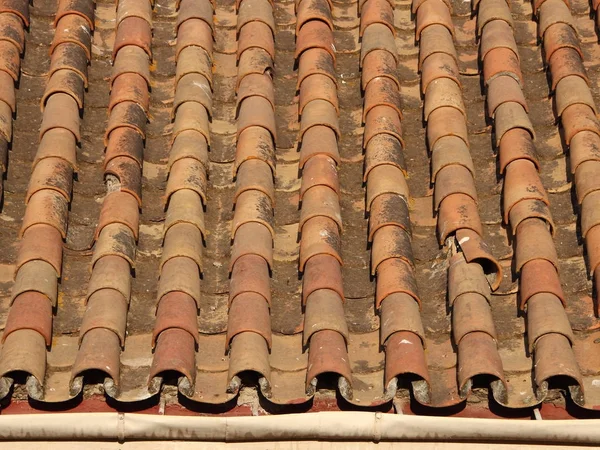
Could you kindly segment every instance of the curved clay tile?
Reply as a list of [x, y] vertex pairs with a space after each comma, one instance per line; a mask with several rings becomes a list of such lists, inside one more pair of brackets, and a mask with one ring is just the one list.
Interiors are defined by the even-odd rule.
[[507, 23], [512, 28], [514, 28], [512, 17], [509, 6], [506, 2], [498, 2], [494, 0], [480, 0], [477, 6], [477, 22], [478, 34], [480, 35], [487, 24], [493, 21], [502, 21]]
[[382, 78], [386, 78], [394, 82], [399, 90], [400, 88], [400, 84], [396, 73], [397, 65], [393, 54], [385, 50], [373, 50], [366, 55], [362, 61], [361, 88], [365, 90], [370, 81], [377, 77]]
[[57, 9], [54, 20], [55, 27], [62, 18], [70, 15], [74, 15], [82, 17], [87, 21], [87, 25], [90, 30], [94, 30], [94, 3], [86, 0], [59, 0]]
[[[25, 233], [16, 262], [17, 276], [21, 267], [32, 261], [43, 261], [53, 267], [55, 271], [55, 277], [60, 278], [62, 270], [62, 237], [59, 230], [49, 224], [40, 221], [30, 226]], [[42, 286], [47, 283], [41, 283]]]
[[76, 45], [81, 46], [86, 53], [88, 60], [91, 60], [91, 49], [92, 37], [87, 26], [87, 19], [74, 14], [68, 14], [63, 17], [57, 22], [55, 34], [50, 49], [50, 54], [51, 56], [57, 46], [64, 43], [72, 43]]
[[20, 265], [15, 276], [15, 280], [11, 294], [11, 302], [21, 294], [27, 292], [38, 292], [46, 296], [51, 303], [53, 307], [57, 304], [58, 298], [57, 273], [53, 266], [44, 260], [32, 260]]
[[79, 74], [74, 71], [66, 69], [62, 69], [54, 72], [48, 81], [44, 95], [41, 101], [41, 105], [42, 113], [45, 108], [49, 99], [55, 94], [60, 93], [66, 94], [72, 97], [75, 101], [79, 109], [83, 109], [84, 87], [84, 81]]
[[73, 178], [73, 172], [72, 168], [68, 162], [61, 158], [45, 158], [34, 167], [29, 183], [26, 199], [26, 204], [32, 195], [39, 191], [47, 189], [54, 190], [64, 196], [66, 201], [70, 201], [71, 197]]
[[50, 77], [57, 71], [64, 69], [71, 70], [77, 73], [84, 81], [84, 86], [88, 87], [88, 61], [86, 51], [79, 45], [70, 42], [66, 42], [56, 46], [52, 54], [50, 61], [50, 66], [48, 74]]
[[519, 103], [527, 113], [529, 109], [521, 87], [517, 81], [512, 76], [501, 76], [491, 80], [488, 86], [487, 97], [486, 97], [488, 116], [494, 118], [498, 107], [507, 102]]
[[93, 329], [102, 328], [109, 330], [115, 333], [119, 338], [122, 347], [124, 346], [128, 303], [126, 298], [119, 292], [113, 289], [103, 289], [97, 291], [88, 298], [86, 314], [80, 328], [80, 344], [87, 332]]
[[89, 279], [86, 301], [95, 293], [102, 290], [112, 290], [116, 291], [122, 295], [124, 299], [128, 300], [131, 284], [130, 269], [129, 264], [125, 259], [118, 256], [108, 256], [98, 260], [94, 267], [90, 281]]
[[300, 1], [297, 6], [296, 17], [297, 15], [296, 28], [296, 32], [297, 36], [299, 31], [303, 25], [312, 20], [321, 21], [328, 25], [332, 32], [334, 28], [331, 9], [327, 0], [308, 0], [306, 1]]
[[182, 51], [190, 46], [199, 47], [205, 50], [211, 56], [213, 52], [213, 42], [212, 27], [204, 20], [192, 18], [185, 21], [178, 27], [176, 47], [176, 58], [178, 58]]
[[555, 106], [556, 114], [559, 118], [566, 109], [570, 106], [577, 104], [588, 105], [597, 115], [597, 109], [590, 90], [586, 82], [580, 76], [568, 76], [563, 78], [557, 83], [555, 91]]
[[552, 81], [551, 86], [552, 91], [554, 91], [559, 82], [564, 78], [568, 76], [578, 76], [585, 80], [588, 85], [590, 83], [579, 51], [569, 46], [564, 46], [555, 50], [550, 58], [546, 60], [546, 62], [550, 70], [551, 78]]
[[474, 177], [475, 170], [468, 146], [463, 140], [455, 136], [444, 136], [435, 142], [431, 155], [431, 179], [434, 184], [438, 174], [444, 167], [454, 165], [459, 165], [469, 170]]

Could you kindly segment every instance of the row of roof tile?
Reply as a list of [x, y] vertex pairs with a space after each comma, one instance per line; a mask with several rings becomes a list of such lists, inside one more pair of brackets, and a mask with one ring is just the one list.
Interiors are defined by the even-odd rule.
[[[200, 298], [200, 281], [203, 265], [203, 237], [206, 233], [203, 205], [206, 201], [208, 151], [210, 143], [209, 120], [212, 115], [212, 26], [213, 6], [209, 1], [193, 2], [189, 0], [181, 0], [179, 8], [176, 27], [178, 42], [176, 59], [177, 73], [173, 109], [174, 126], [168, 165], [169, 172], [165, 197], [166, 216], [163, 232], [163, 241], [156, 315], [152, 344], [155, 348], [153, 363], [150, 372], [150, 392], [158, 392], [164, 372], [173, 371], [182, 375], [179, 385], [180, 390], [189, 396], [193, 396], [193, 388], [196, 375], [195, 350], [198, 340], [197, 314]], [[179, 36], [185, 36], [184, 45], [179, 41]]]
[[[325, 0], [301, 0], [297, 6], [297, 35], [295, 56], [305, 68], [302, 79], [299, 78], [300, 152], [304, 154], [302, 168], [300, 195], [300, 269], [303, 273], [302, 297], [305, 313], [303, 342], [308, 348], [308, 366], [306, 378], [307, 393], [314, 394], [318, 377], [329, 371], [339, 375], [339, 386], [342, 392], [351, 396], [351, 372], [347, 349], [348, 330], [343, 308], [344, 296], [341, 267], [341, 237], [342, 225], [339, 180], [336, 166], [339, 159], [338, 141], [340, 137], [338, 95], [336, 82], [315, 67], [335, 68], [336, 59], [331, 12], [332, 5]], [[318, 142], [320, 149], [318, 154], [311, 151]]]
[[261, 377], [260, 385], [266, 396], [270, 395], [270, 372], [269, 353], [272, 345], [270, 316], [271, 298], [270, 274], [273, 262], [273, 240], [274, 174], [271, 162], [274, 158], [276, 133], [275, 118], [275, 102], [271, 69], [275, 59], [273, 6], [268, 0], [243, 0], [239, 2], [238, 41], [237, 60], [241, 62], [242, 58], [250, 60], [264, 58], [268, 63], [251, 71], [244, 70], [240, 65], [237, 76], [237, 110], [238, 114], [236, 158], [237, 162], [234, 175], [236, 182], [234, 198], [235, 209], [231, 234], [233, 241], [230, 263], [231, 281], [229, 291], [229, 311], [226, 343], [230, 353], [230, 361], [228, 378], [230, 391], [237, 392], [241, 384], [239, 376], [243, 371], [254, 371]]
[[449, 245], [452, 255], [448, 271], [448, 298], [452, 313], [452, 332], [458, 355], [458, 387], [449, 389], [448, 383], [437, 381], [449, 375], [434, 373], [424, 380], [428, 383], [427, 393], [420, 398], [421, 403], [446, 406], [462, 401], [469, 394], [473, 377], [484, 374], [491, 376], [494, 395], [498, 400], [506, 389], [501, 362], [495, 342], [496, 334], [489, 305], [490, 291], [498, 288], [503, 275], [500, 266], [483, 241], [483, 231], [477, 207], [477, 195], [467, 133], [467, 121], [461, 86], [458, 77], [458, 62], [453, 41], [454, 29], [449, 6], [440, 0], [427, 0], [413, 6], [416, 13], [416, 37], [420, 42], [420, 66], [422, 77], [421, 87], [424, 97], [424, 119], [427, 124], [427, 137], [431, 158], [434, 193], [434, 208], [437, 212], [437, 226], [439, 243]]
[[[41, 105], [43, 113], [39, 146], [35, 159], [26, 200], [27, 206], [20, 234], [22, 241], [17, 263], [11, 305], [4, 334], [0, 367], [3, 395], [12, 385], [11, 371], [23, 371], [30, 375], [27, 382], [29, 394], [34, 398], [43, 398], [43, 388], [46, 366], [46, 347], [52, 342], [52, 307], [56, 305], [58, 288], [57, 282], [61, 275], [62, 263], [62, 244], [65, 237], [69, 204], [71, 197], [73, 172], [76, 167], [76, 147], [80, 139], [80, 111], [83, 101], [83, 93], [86, 82], [85, 67], [88, 61], [92, 19], [89, 15], [90, 9], [86, 2], [61, 1], [55, 21], [57, 32], [50, 49], [51, 67], [48, 81]], [[28, 2], [4, 3], [6, 10], [0, 14], [16, 14], [24, 20], [23, 25], [28, 25]], [[18, 78], [18, 64], [14, 75]]]
[[[547, 0], [536, 5], [539, 24], [539, 34], [544, 44], [545, 61], [549, 68], [556, 117], [562, 125], [565, 143], [569, 147], [576, 194], [579, 205], [582, 230], [588, 257], [589, 269], [598, 292], [598, 277], [600, 237], [598, 223], [593, 218], [595, 207], [593, 193], [600, 188], [597, 175], [591, 176], [590, 170], [596, 170], [600, 167], [595, 159], [595, 152], [600, 142], [600, 125], [597, 118], [597, 111], [589, 86], [574, 22], [568, 5], [559, 0]], [[593, 386], [591, 377], [584, 378], [573, 349], [574, 337], [568, 318], [562, 307], [566, 300], [556, 273], [558, 267], [555, 249], [550, 247], [552, 241], [547, 230], [542, 230], [541, 236], [547, 235], [547, 243], [540, 239], [540, 232], [532, 229], [526, 230], [524, 221], [518, 228], [522, 235], [522, 245], [527, 249], [519, 259], [527, 259], [521, 270], [522, 305], [527, 300], [530, 348], [535, 351], [536, 369], [536, 380], [541, 391], [547, 386], [550, 377], [561, 376], [571, 379], [570, 389], [573, 400], [584, 407], [593, 408], [596, 401], [586, 395], [584, 388]], [[517, 250], [519, 240], [517, 234]]]
[[125, 341], [127, 311], [131, 295], [131, 272], [135, 265], [136, 247], [139, 231], [139, 209], [141, 205], [141, 169], [149, 100], [149, 88], [148, 79], [142, 75], [148, 71], [151, 55], [151, 4], [147, 2], [136, 2], [120, 0], [117, 7], [116, 37], [113, 49], [114, 68], [111, 79], [108, 123], [104, 139], [106, 149], [104, 163], [104, 175], [107, 182], [107, 193], [103, 202], [95, 235], [94, 253], [92, 259], [92, 272], [88, 288], [87, 305], [80, 331], [80, 346], [72, 372], [71, 395], [76, 395], [82, 390], [85, 373], [91, 371], [99, 371], [105, 374], [104, 388], [111, 396], [118, 396], [120, 384], [120, 353]]

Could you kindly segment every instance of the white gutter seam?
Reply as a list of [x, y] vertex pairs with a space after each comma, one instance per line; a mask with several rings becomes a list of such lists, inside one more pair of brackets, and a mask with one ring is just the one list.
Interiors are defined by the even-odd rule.
[[125, 429], [125, 413], [118, 413], [117, 420], [117, 438], [119, 442], [124, 442], [126, 438]]

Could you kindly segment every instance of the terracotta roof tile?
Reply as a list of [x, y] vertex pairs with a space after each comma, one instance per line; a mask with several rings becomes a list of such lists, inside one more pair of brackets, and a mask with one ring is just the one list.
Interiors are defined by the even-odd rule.
[[239, 134], [234, 166], [234, 176], [242, 163], [248, 160], [257, 159], [263, 161], [269, 165], [273, 171], [275, 170], [274, 153], [274, 144], [270, 133], [266, 129], [259, 127], [250, 127]]
[[387, 133], [381, 133], [373, 136], [365, 146], [365, 159], [363, 180], [366, 181], [371, 170], [381, 165], [389, 165], [399, 168], [405, 175], [406, 171], [406, 166], [402, 149], [403, 147], [403, 142], [395, 136]]
[[541, 38], [550, 26], [559, 23], [567, 24], [576, 30], [569, 8], [562, 0], [545, 0], [539, 7], [537, 12], [538, 18], [538, 33]]
[[429, 399], [429, 375], [425, 353], [418, 335], [413, 332], [400, 329], [389, 337], [385, 344], [386, 354], [386, 363], [385, 370], [386, 388], [393, 393], [397, 388], [397, 380], [406, 375], [413, 376], [417, 379], [411, 382], [414, 391], [419, 393], [417, 398], [421, 401]]
[[[340, 334], [346, 342], [349, 337], [349, 333], [344, 314], [343, 304], [336, 292], [328, 289], [318, 289], [311, 293], [306, 299], [305, 314], [305, 323], [310, 325], [304, 327], [303, 340], [305, 345], [309, 342], [310, 338], [316, 334], [325, 331], [334, 331]], [[324, 352], [335, 350], [326, 348], [325, 347]]]
[[476, 262], [481, 266], [491, 288], [494, 291], [498, 289], [502, 281], [503, 271], [501, 264], [496, 258], [492, 252], [491, 247], [486, 244], [481, 235], [470, 229], [465, 228], [456, 231], [456, 237], [459, 245], [467, 262], [472, 263]]
[[486, 58], [487, 55], [491, 50], [499, 48], [504, 48], [512, 51], [517, 59], [519, 59], [518, 49], [509, 23], [504, 20], [494, 20], [487, 22], [481, 33], [479, 54], [482, 60]]
[[589, 106], [593, 111], [597, 113], [596, 107], [589, 88], [583, 79], [577, 76], [568, 76], [562, 79], [556, 84], [555, 99], [556, 105], [555, 105], [557, 117], [560, 117], [566, 108], [572, 105], [580, 104]]
[[303, 303], [305, 303], [311, 294], [319, 290], [330, 290], [338, 294], [342, 302], [344, 300], [343, 293], [343, 289], [342, 276], [339, 261], [331, 255], [322, 254], [316, 255], [309, 259], [304, 266], [302, 292]]
[[562, 23], [556, 23], [548, 28], [549, 33], [545, 34], [543, 42], [544, 48], [545, 58], [549, 61], [556, 50], [563, 48], [571, 48], [577, 51], [583, 59], [583, 55], [581, 51], [580, 44], [576, 31], [569, 25]]
[[124, 4], [118, 10], [116, 38], [113, 48], [113, 57], [115, 64], [111, 81], [112, 86], [109, 118], [105, 135], [106, 152], [104, 174], [116, 184], [109, 188], [100, 213], [101, 219], [96, 234], [96, 242], [92, 261], [93, 267], [91, 280], [95, 280], [94, 290], [89, 297], [82, 327], [78, 355], [73, 370], [74, 384], [70, 389], [74, 393], [81, 389], [85, 373], [90, 370], [102, 370], [109, 376], [105, 381], [106, 390], [116, 396], [120, 382], [119, 360], [120, 348], [124, 344], [126, 323], [122, 317], [126, 313], [130, 295], [129, 277], [108, 278], [111, 273], [127, 268], [126, 273], [134, 267], [139, 223], [139, 213], [138, 208], [141, 203], [141, 150], [134, 135], [145, 136], [145, 125], [147, 120], [148, 98], [148, 73], [136, 72], [136, 63], [147, 70], [148, 56], [136, 53], [141, 50], [150, 55], [150, 45], [151, 35], [150, 24], [136, 13], [129, 14], [131, 5]]
[[77, 169], [76, 152], [76, 145], [75, 136], [69, 131], [63, 128], [56, 128], [45, 133], [40, 142], [33, 164], [33, 166], [47, 158], [60, 158], [69, 163], [74, 170]]
[[73, 365], [72, 372], [73, 376], [71, 390], [75, 395], [83, 386], [85, 372], [93, 370], [101, 370], [107, 377], [104, 382], [104, 387], [107, 393], [113, 396], [118, 395], [119, 390], [120, 360], [120, 345], [118, 337], [114, 332], [105, 328], [96, 328], [89, 331], [83, 336], [76, 360]]
[[581, 132], [586, 131], [590, 131], [600, 136], [600, 125], [596, 116], [591, 108], [584, 104], [575, 104], [566, 108], [563, 112], [561, 118], [561, 125], [562, 123], [566, 143], [570, 146], [571, 139]]
[[246, 223], [253, 222], [261, 223], [270, 230], [274, 236], [272, 221], [273, 212], [270, 199], [267, 195], [260, 191], [250, 190], [239, 195], [233, 219], [232, 238], [240, 226]]
[[505, 21], [511, 28], [515, 28], [513, 22], [509, 6], [507, 2], [503, 2], [492, 0], [480, 0], [477, 5], [477, 27], [479, 35], [481, 35], [484, 28], [487, 24], [493, 21]]
[[238, 32], [246, 24], [253, 21], [259, 21], [267, 24], [275, 33], [275, 25], [272, 6], [271, 2], [267, 0], [252, 0], [244, 2], [242, 1], [237, 1], [238, 9], [237, 26]]
[[464, 194], [469, 196], [477, 203], [477, 195], [472, 173], [465, 167], [459, 164], [451, 164], [442, 168], [439, 172], [435, 180], [434, 204], [434, 208], [437, 212], [441, 203], [447, 196], [455, 194]]
[[[275, 108], [275, 104], [272, 79], [268, 74], [257, 74], [254, 73], [244, 76], [238, 87], [237, 101], [238, 113], [239, 111], [239, 105], [247, 98], [254, 96], [259, 96], [264, 98], [270, 102], [273, 109]], [[182, 95], [182, 100], [188, 97], [186, 95]]]
[[506, 75], [514, 78], [522, 87], [524, 83], [522, 74], [520, 68], [519, 59], [514, 52], [513, 49], [501, 46], [491, 48], [485, 55], [486, 63], [483, 68], [483, 75], [485, 83], [489, 85], [491, 81], [498, 77]]
[[337, 168], [335, 162], [327, 156], [323, 155], [316, 155], [307, 161], [303, 168], [300, 192], [300, 200], [302, 200], [304, 193], [316, 186], [324, 186], [328, 187], [340, 196], [340, 190], [339, 181], [337, 173]]
[[362, 66], [367, 55], [373, 51], [382, 50], [389, 52], [398, 62], [398, 56], [395, 47], [394, 36], [387, 26], [380, 23], [375, 23], [365, 29], [363, 33], [360, 57], [360, 62]]
[[239, 35], [237, 54], [240, 55], [246, 50], [250, 48], [260, 48], [265, 50], [273, 59], [275, 52], [272, 30], [265, 23], [257, 21], [252, 21], [243, 26], [240, 30]]
[[246, 255], [254, 255], [263, 257], [271, 269], [273, 265], [273, 259], [272, 238], [271, 234], [267, 228], [261, 224], [254, 222], [250, 222], [244, 224], [239, 227], [236, 233], [237, 239], [234, 239], [231, 251], [230, 270], [231, 271], [236, 261], [240, 258]]
[[368, 0], [363, 3], [361, 10], [360, 29], [360, 35], [362, 36], [368, 27], [373, 24], [379, 23], [388, 27], [394, 36], [396, 35], [396, 31], [394, 27], [394, 17], [392, 5], [386, 0]]
[[425, 60], [436, 53], [441, 53], [446, 54], [454, 58], [458, 63], [458, 58], [454, 44], [452, 35], [448, 29], [440, 25], [432, 25], [422, 30], [421, 40], [419, 43], [419, 68], [421, 68]]
[[11, 303], [19, 295], [26, 292], [38, 292], [46, 296], [53, 306], [57, 304], [57, 273], [54, 267], [49, 263], [40, 259], [29, 261], [21, 265], [15, 276], [15, 280], [11, 294]]
[[10, 334], [19, 330], [33, 330], [40, 334], [45, 340], [46, 346], [50, 346], [52, 338], [52, 306], [47, 297], [38, 292], [30, 291], [21, 294], [14, 299], [6, 322], [4, 333], [2, 338], [4, 342]]
[[85, 87], [88, 87], [88, 61], [86, 51], [80, 46], [70, 42], [66, 42], [56, 46], [53, 52], [50, 61], [50, 66], [48, 74], [50, 77], [57, 71], [65, 69], [74, 71], [83, 78]]
[[45, 158], [34, 166], [30, 180], [26, 198], [27, 203], [32, 195], [39, 191], [47, 189], [56, 191], [64, 196], [66, 201], [70, 200], [72, 188], [73, 176], [73, 172], [72, 168], [68, 162], [61, 158]]
[[578, 76], [584, 79], [589, 85], [589, 81], [579, 51], [576, 50], [568, 46], [564, 46], [554, 51], [551, 57], [547, 61], [550, 71], [552, 82], [551, 88], [554, 90], [559, 82], [564, 78], [568, 76]]
[[[597, 266], [595, 249], [596, 235], [591, 210], [594, 198], [589, 195], [595, 191], [596, 182], [592, 180], [596, 166], [591, 153], [598, 133], [597, 121], [594, 114], [595, 106], [588, 86], [589, 82], [583, 68], [583, 57], [577, 35], [568, 28], [574, 23], [569, 10], [561, 5], [552, 10], [544, 4], [540, 9], [540, 24], [557, 23], [541, 30], [545, 44], [551, 49], [556, 49], [546, 59], [551, 65], [557, 56], [565, 55], [551, 66], [552, 85], [555, 90], [556, 113], [563, 125], [565, 142], [571, 146], [572, 162], [574, 166], [576, 192], [579, 203], [586, 202], [580, 209], [583, 236], [586, 240], [586, 246], [589, 257], [589, 270], [597, 286], [598, 280], [594, 273]], [[580, 403], [587, 403], [582, 397], [575, 400]], [[565, 341], [555, 338], [556, 346]], [[554, 342], [548, 339], [548, 343]], [[581, 380], [577, 381], [581, 386]]]
[[21, 245], [17, 259], [16, 266], [17, 271], [22, 266], [31, 261], [43, 261], [49, 264], [54, 268], [57, 278], [61, 276], [61, 253], [62, 249], [60, 232], [54, 227], [44, 223], [36, 223], [29, 227], [25, 232], [23, 241]]
[[600, 129], [595, 101], [596, 31], [586, 5], [544, 0], [527, 3], [483, 0], [473, 2], [364, 0], [346, 4], [326, 0], [270, 1], [120, 0], [115, 4], [70, 0], [32, 6], [21, 0], [0, 0], [0, 163], [4, 185], [1, 266], [15, 278], [1, 286], [6, 302], [0, 318], [5, 323], [0, 350], [0, 396], [6, 403], [22, 401], [25, 392], [35, 407], [52, 402], [67, 408], [102, 392], [117, 411], [162, 403], [196, 411], [233, 414], [235, 405], [261, 393], [253, 405], [259, 414], [323, 408], [391, 410], [392, 404], [418, 414], [468, 414], [474, 400], [486, 414], [526, 416], [542, 403], [558, 405], [571, 395], [571, 410], [597, 409], [599, 365], [593, 347], [598, 333], [593, 294], [600, 290]]
[[56, 229], [64, 239], [66, 234], [68, 207], [68, 203], [64, 196], [52, 189], [46, 189], [37, 192], [30, 197], [25, 214], [23, 218], [23, 223], [20, 232], [20, 238], [24, 235], [30, 227], [42, 224], [50, 226]]
[[448, 29], [448, 30], [454, 36], [454, 27], [448, 6], [442, 0], [428, 0], [421, 3], [416, 11], [416, 39], [420, 40], [421, 36], [421, 32], [429, 26], [434, 25], [440, 25]]
[[[2, 345], [3, 356], [0, 362], [0, 373], [4, 376], [13, 372], [22, 371], [28, 374], [27, 383], [29, 387], [29, 394], [34, 398], [40, 398], [42, 395], [42, 383], [45, 377], [46, 369], [46, 345], [43, 336], [37, 331], [30, 329], [21, 329], [15, 331], [9, 335]], [[5, 396], [9, 393], [10, 385], [6, 385], [0, 392]]]
[[301, 83], [299, 94], [299, 114], [302, 115], [304, 111], [305, 106], [314, 100], [325, 100], [333, 106], [339, 115], [339, 107], [337, 95], [337, 86], [328, 76], [320, 74], [314, 74], [307, 77]]
[[50, 55], [58, 45], [69, 42], [82, 47], [85, 51], [88, 59], [91, 59], [91, 34], [89, 30], [88, 22], [86, 18], [73, 14], [68, 14], [59, 20], [56, 25], [56, 31], [50, 49]]
[[83, 108], [84, 86], [84, 82], [80, 75], [73, 71], [64, 69], [55, 71], [50, 78], [47, 85], [46, 90], [42, 98], [41, 103], [42, 111], [48, 106], [47, 103], [52, 96], [57, 93], [62, 93], [71, 96], [81, 110]]
[[588, 231], [600, 223], [598, 215], [599, 213], [598, 205], [600, 193], [597, 191], [593, 191], [584, 197], [581, 207], [581, 221], [582, 235], [584, 239]]
[[300, 57], [304, 51], [315, 48], [324, 50], [330, 54], [334, 64], [335, 64], [335, 55], [336, 53], [333, 41], [333, 34], [328, 25], [320, 20], [312, 20], [307, 22], [299, 29], [298, 34], [295, 55], [296, 59]]
[[178, 28], [176, 46], [176, 57], [178, 57], [183, 50], [189, 47], [199, 47], [205, 50], [208, 54], [212, 54], [213, 46], [212, 28], [204, 20], [191, 18], [181, 24]]
[[310, 0], [298, 2], [296, 13], [297, 17], [296, 24], [296, 35], [298, 33], [304, 24], [312, 20], [319, 20], [327, 24], [332, 32], [334, 28], [332, 17], [332, 12], [328, 2], [325, 0]]
[[500, 173], [504, 173], [507, 166], [511, 163], [519, 159], [523, 159], [531, 161], [539, 171], [539, 166], [537, 154], [534, 144], [529, 131], [522, 128], [514, 128], [505, 132], [499, 144], [499, 157]]
[[[461, 88], [461, 83], [459, 79], [459, 70], [456, 61], [452, 56], [445, 53], [434, 53], [425, 59], [421, 68], [421, 89], [423, 94], [427, 91], [429, 84], [437, 79], [446, 78], [455, 82]], [[451, 84], [450, 87], [453, 89]]]
[[372, 107], [365, 120], [365, 131], [364, 135], [363, 146], [369, 146], [370, 140], [379, 135], [387, 135], [397, 139], [403, 146], [401, 119], [397, 112], [397, 109], [383, 104]]
[[587, 161], [578, 165], [575, 174], [575, 182], [576, 192], [579, 203], [583, 202], [586, 196], [600, 188], [598, 180], [596, 175], [597, 171], [600, 167], [599, 163], [596, 161]]
[[125, 342], [126, 318], [128, 305], [126, 299], [121, 293], [111, 289], [101, 289], [90, 296], [88, 300], [86, 312], [82, 321], [80, 333], [80, 342], [90, 329], [103, 328], [113, 331], [119, 338], [122, 347]]
[[[55, 17], [55, 27], [56, 27], [61, 18], [71, 15], [76, 15], [85, 18], [88, 23], [88, 27], [92, 30], [94, 29], [94, 5], [86, 0], [59, 0]], [[27, 6], [23, 9], [27, 11]], [[27, 12], [27, 18], [28, 16], [28, 10]]]
[[86, 299], [89, 299], [92, 295], [98, 291], [114, 290], [121, 294], [125, 300], [129, 300], [131, 285], [131, 280], [128, 264], [125, 259], [118, 256], [107, 256], [97, 261], [95, 265], [89, 281]]
[[380, 164], [368, 172], [367, 181], [366, 206], [366, 210], [370, 211], [374, 200], [380, 195], [392, 193], [404, 198], [406, 202], [408, 198], [408, 186], [401, 170], [396, 166], [389, 164]]
[[[214, 12], [214, 8], [211, 2], [190, 2], [182, 1], [179, 6], [179, 10], [177, 16], [176, 28], [177, 28], [186, 21], [190, 19], [200, 19], [204, 21], [212, 28], [214, 28], [213, 18]], [[134, 2], [133, 5], [129, 5], [130, 2], [120, 2], [123, 6], [123, 10], [124, 14], [129, 15], [133, 13], [137, 16], [142, 17], [151, 25], [152, 9], [149, 3], [145, 2]], [[137, 8], [130, 13], [128, 9], [125, 13], [126, 6], [130, 8], [132, 7]], [[117, 14], [119, 15], [119, 10]]]
[[303, 53], [303, 57], [298, 60], [298, 72], [297, 87], [300, 88], [304, 79], [310, 75], [319, 74], [327, 76], [337, 83], [337, 78], [335, 74], [333, 59], [328, 56], [329, 55], [328, 51], [320, 48], [312, 48], [307, 50]]
[[[21, 0], [3, 0], [0, 6], [0, 13], [5, 13], [14, 14], [18, 16], [23, 21], [24, 26], [28, 27], [30, 18], [29, 9], [29, 5], [25, 2]], [[57, 16], [56, 20], [60, 19], [60, 11], [67, 8], [67, 4], [70, 3], [64, 0], [60, 2], [59, 8], [57, 12]]]
[[598, 150], [600, 150], [600, 136], [594, 132], [588, 131], [581, 131], [572, 137], [570, 144], [570, 169], [573, 174], [576, 170], [580, 163], [590, 160], [598, 160], [597, 158]]
[[369, 241], [373, 241], [374, 236], [376, 231], [382, 227], [389, 225], [396, 225], [410, 234], [411, 230], [407, 200], [403, 196], [393, 192], [378, 195], [374, 198], [371, 204], [369, 227]]

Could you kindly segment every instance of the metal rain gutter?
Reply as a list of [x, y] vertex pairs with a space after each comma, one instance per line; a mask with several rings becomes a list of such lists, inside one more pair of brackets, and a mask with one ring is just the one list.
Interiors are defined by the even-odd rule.
[[0, 441], [17, 441], [116, 441], [163, 440], [235, 442], [308, 440], [339, 441], [417, 441], [541, 443], [564, 444], [600, 444], [600, 420], [550, 420], [542, 421], [412, 416], [365, 412], [319, 412], [274, 416], [246, 417], [215, 417], [165, 416], [129, 413], [77, 413], [0, 415]]

